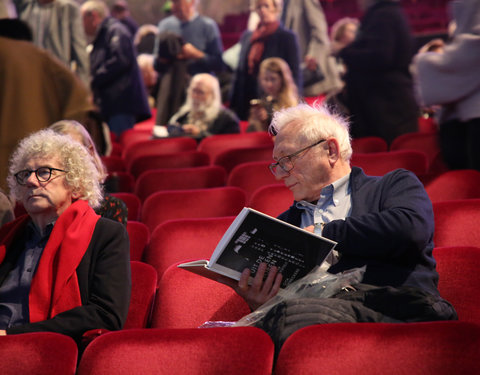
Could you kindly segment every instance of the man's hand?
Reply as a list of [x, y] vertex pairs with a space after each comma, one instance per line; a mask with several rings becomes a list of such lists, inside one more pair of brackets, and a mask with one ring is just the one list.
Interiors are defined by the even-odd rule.
[[195, 47], [190, 43], [187, 43], [182, 46], [182, 52], [176, 57], [179, 59], [200, 59], [204, 57], [205, 53]]
[[311, 71], [315, 71], [317, 68], [317, 62], [314, 56], [306, 55], [304, 59], [305, 65], [307, 69]]
[[237, 294], [241, 296], [247, 303], [252, 310], [253, 311], [270, 299], [274, 297], [279, 291], [282, 279], [282, 275], [278, 271], [277, 267], [272, 266], [265, 281], [263, 281], [264, 276], [267, 269], [267, 264], [262, 262], [259, 266], [256, 274], [251, 285], [249, 287], [248, 282], [250, 275], [250, 269], [245, 269], [242, 273], [240, 280], [237, 282], [231, 279], [224, 277], [220, 277], [217, 281], [229, 286], [233, 288]]
[[6, 330], [0, 330], [0, 336], [6, 336]]
[[193, 136], [197, 136], [200, 134], [200, 130], [199, 127], [193, 124], [186, 124], [182, 126], [182, 128], [186, 134], [192, 135]]

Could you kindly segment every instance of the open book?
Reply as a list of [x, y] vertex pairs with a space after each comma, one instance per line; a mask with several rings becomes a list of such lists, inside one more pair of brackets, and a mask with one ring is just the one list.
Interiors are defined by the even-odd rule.
[[251, 280], [255, 275], [259, 264], [263, 262], [279, 268], [279, 272], [283, 275], [282, 288], [310, 272], [316, 265], [320, 265], [323, 261], [335, 247], [336, 242], [312, 233], [250, 208], [245, 207], [235, 219], [225, 233], [215, 249], [209, 261], [201, 260], [184, 263], [177, 266], [187, 270], [215, 280], [218, 279], [218, 273], [239, 281], [242, 272], [246, 267], [251, 270]]

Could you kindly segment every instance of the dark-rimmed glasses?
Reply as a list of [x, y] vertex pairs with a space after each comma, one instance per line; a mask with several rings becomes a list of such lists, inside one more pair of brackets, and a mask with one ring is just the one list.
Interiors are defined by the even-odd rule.
[[278, 161], [269, 165], [269, 168], [271, 172], [272, 172], [275, 176], [277, 172], [277, 168], [280, 167], [284, 172], [288, 173], [294, 168], [294, 164], [293, 163], [292, 158], [309, 149], [325, 141], [325, 139], [322, 139], [318, 141], [289, 155], [281, 157]]
[[24, 186], [32, 173], [35, 173], [36, 178], [40, 182], [46, 182], [50, 180], [52, 175], [52, 171], [56, 171], [63, 172], [67, 173], [67, 171], [56, 168], [42, 166], [35, 170], [29, 170], [27, 169], [17, 172], [14, 176], [18, 184]]

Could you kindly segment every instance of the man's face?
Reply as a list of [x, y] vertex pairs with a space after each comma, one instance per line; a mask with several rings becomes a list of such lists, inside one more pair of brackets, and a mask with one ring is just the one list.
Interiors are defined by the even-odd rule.
[[204, 83], [200, 81], [194, 83], [191, 90], [191, 96], [194, 109], [198, 110], [210, 104], [212, 95], [211, 89]]
[[[289, 172], [284, 172], [279, 166], [276, 171], [276, 178], [283, 181], [285, 185], [291, 190], [296, 201], [302, 200], [313, 201], [318, 199], [322, 188], [332, 182], [330, 173], [331, 169], [327, 156], [326, 141], [314, 146], [291, 158], [294, 166]], [[278, 161], [282, 157], [292, 154], [305, 147], [310, 146], [309, 142], [302, 141], [295, 135], [298, 123], [290, 123], [283, 128], [276, 137], [273, 153], [273, 158]]]
[[194, 0], [172, 0], [172, 13], [179, 19], [183, 21], [187, 21], [189, 18], [194, 4]]
[[[50, 179], [45, 182], [40, 182], [37, 178], [34, 172], [31, 173], [24, 186], [20, 185], [19, 188], [22, 203], [28, 214], [32, 216], [36, 215], [54, 218], [60, 216], [72, 203], [74, 197], [70, 189], [66, 187], [65, 180], [65, 172], [62, 172], [53, 170]], [[36, 170], [41, 167], [50, 167], [59, 169], [63, 169], [63, 167], [57, 158], [36, 158], [27, 162], [22, 169], [31, 170]]]
[[97, 25], [98, 25], [97, 20], [98, 15], [94, 12], [82, 12], [82, 17], [84, 29], [87, 36], [92, 37], [96, 35]]

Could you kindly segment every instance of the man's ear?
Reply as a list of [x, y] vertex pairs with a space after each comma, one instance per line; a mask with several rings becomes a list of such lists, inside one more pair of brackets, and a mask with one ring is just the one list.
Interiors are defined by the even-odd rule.
[[328, 157], [329, 161], [332, 166], [340, 159], [340, 149], [338, 141], [334, 138], [329, 138], [326, 142], [328, 149]]

